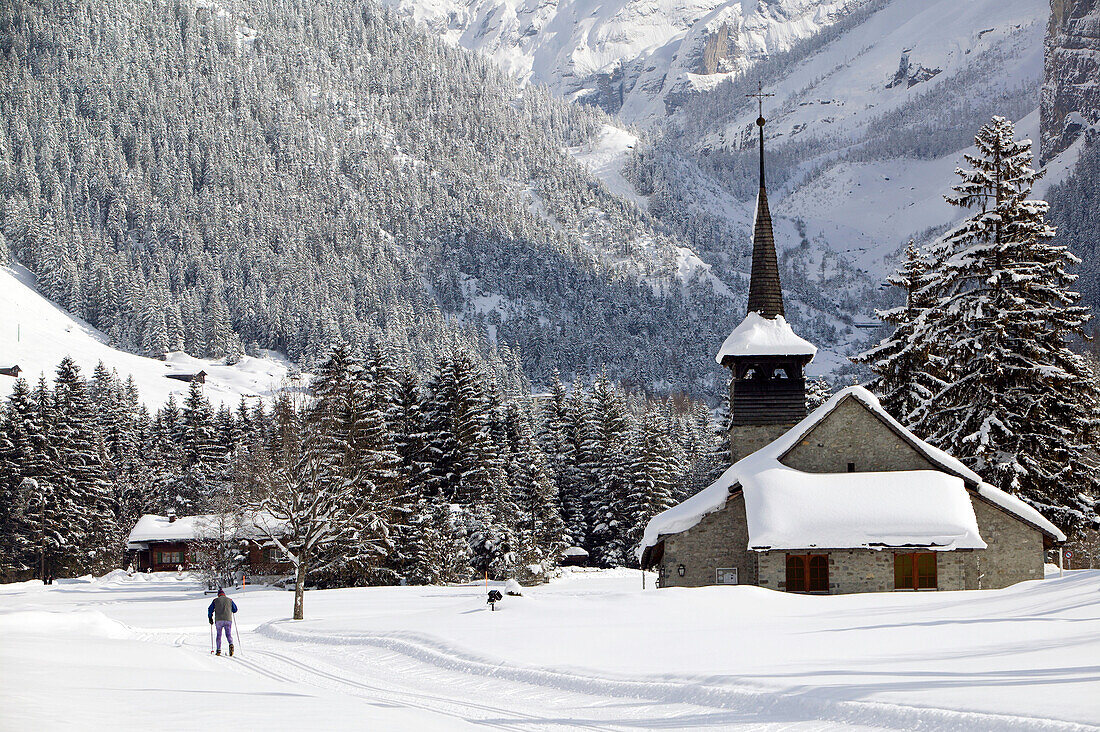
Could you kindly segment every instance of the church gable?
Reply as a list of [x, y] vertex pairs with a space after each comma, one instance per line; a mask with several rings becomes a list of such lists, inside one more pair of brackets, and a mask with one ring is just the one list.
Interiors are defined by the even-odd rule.
[[932, 462], [909, 441], [901, 436], [859, 399], [849, 397], [842, 400], [790, 449], [778, 459], [781, 463], [797, 470], [812, 473], [835, 473], [881, 471], [930, 470], [944, 471], [943, 467]]

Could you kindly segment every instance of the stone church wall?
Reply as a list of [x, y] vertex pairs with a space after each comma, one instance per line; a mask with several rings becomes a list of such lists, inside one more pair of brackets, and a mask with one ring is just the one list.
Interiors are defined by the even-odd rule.
[[816, 426], [782, 459], [783, 463], [795, 469], [813, 473], [845, 473], [852, 462], [857, 472], [905, 470], [939, 470], [853, 397], [843, 401], [821, 422]]
[[[737, 568], [739, 584], [755, 584], [755, 554], [747, 550], [748, 540], [747, 522], [743, 495], [738, 494], [731, 497], [723, 508], [706, 516], [692, 529], [666, 537], [663, 557], [660, 568], [661, 587], [696, 587], [716, 584], [716, 569], [721, 568]], [[681, 563], [685, 568], [685, 577], [679, 577], [677, 569]]]
[[1041, 532], [975, 495], [970, 494], [982, 539], [988, 544], [988, 549], [979, 553], [978, 571], [981, 575], [980, 589], [999, 589], [1025, 580], [1042, 579], [1044, 575], [1043, 567], [1044, 557], [1043, 536]]

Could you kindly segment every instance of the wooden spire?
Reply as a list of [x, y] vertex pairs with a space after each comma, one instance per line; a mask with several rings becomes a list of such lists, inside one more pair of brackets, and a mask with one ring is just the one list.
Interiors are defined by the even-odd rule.
[[763, 131], [765, 120], [762, 115], [762, 99], [773, 95], [762, 93], [762, 85], [758, 83], [758, 92], [747, 96], [757, 98], [760, 112], [756, 121], [759, 133], [759, 189], [753, 236], [753, 248], [751, 274], [747, 312], [757, 312], [767, 318], [773, 318], [779, 315], [785, 315], [771, 219], [765, 184], [764, 151], [764, 140]]

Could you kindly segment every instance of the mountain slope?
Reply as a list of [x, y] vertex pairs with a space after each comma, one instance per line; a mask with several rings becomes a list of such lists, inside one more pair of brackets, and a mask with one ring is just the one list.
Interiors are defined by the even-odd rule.
[[771, 0], [755, 3], [726, 0], [563, 0], [552, 2], [521, 0], [385, 0], [390, 6], [452, 43], [484, 54], [521, 82], [545, 85], [561, 98], [596, 104], [630, 122], [645, 122], [660, 118], [696, 90], [707, 88], [733, 72], [742, 71], [760, 59], [785, 50], [834, 22], [852, 7], [862, 4], [861, 0]]
[[[269, 398], [280, 388], [294, 386], [296, 371], [289, 362], [275, 354], [258, 357], [244, 356], [233, 366], [217, 361], [193, 358], [181, 353], [172, 353], [163, 361], [140, 356], [112, 348], [103, 334], [44, 298], [36, 289], [33, 276], [24, 267], [0, 267], [0, 312], [6, 313], [0, 331], [0, 366], [19, 365], [22, 370], [21, 376], [33, 385], [40, 375], [51, 381], [59, 362], [67, 355], [75, 361], [85, 376], [89, 376], [100, 362], [117, 371], [121, 379], [132, 377], [140, 398], [148, 407], [157, 408], [173, 394], [179, 404], [190, 386], [184, 381], [168, 378], [167, 374], [194, 374], [201, 370], [206, 372], [204, 393], [215, 405], [223, 403], [234, 409], [242, 397]], [[0, 398], [6, 397], [15, 380], [0, 375]]]
[[407, 26], [372, 3], [343, 0], [296, 9], [276, 0], [235, 4], [118, 2], [74, 11], [62, 0], [20, 0], [0, 6], [0, 109], [0, 229], [14, 255], [37, 275], [45, 295], [104, 332], [116, 346], [153, 356], [179, 350], [210, 359], [270, 347], [308, 365], [339, 340], [387, 343], [418, 358], [449, 348], [455, 338], [477, 341], [483, 348], [515, 343], [534, 381], [545, 382], [554, 368], [583, 379], [605, 369], [642, 387], [708, 393], [721, 372], [710, 363], [709, 350], [727, 328], [729, 299], [708, 287], [686, 287], [677, 276], [681, 247], [634, 206], [609, 195], [565, 151], [596, 136], [606, 123], [601, 113], [569, 106], [538, 90], [524, 91], [488, 63]]
[[[778, 219], [777, 243], [784, 252], [785, 283], [807, 302], [835, 302], [837, 314], [848, 313], [852, 325], [870, 318], [872, 308], [887, 301], [893, 294], [878, 287], [907, 239], [926, 240], [961, 215], [943, 202], [975, 131], [995, 113], [1018, 121], [1018, 133], [1038, 143], [1038, 91], [1043, 75], [1043, 40], [1049, 8], [1045, 0], [987, 0], [965, 3], [942, 0], [926, 3], [889, 2], [796, 47], [757, 66], [752, 72], [689, 101], [647, 144], [639, 144], [625, 174], [648, 198], [650, 211], [684, 237], [720, 277], [743, 263], [728, 256], [726, 242], [739, 234], [745, 241], [756, 188], [755, 107], [745, 96], [760, 79], [774, 96], [765, 109], [772, 214]], [[1080, 150], [1074, 148], [1051, 162], [1038, 194], [1063, 177]], [[845, 279], [829, 277], [829, 259]], [[857, 346], [857, 332], [848, 341]]]

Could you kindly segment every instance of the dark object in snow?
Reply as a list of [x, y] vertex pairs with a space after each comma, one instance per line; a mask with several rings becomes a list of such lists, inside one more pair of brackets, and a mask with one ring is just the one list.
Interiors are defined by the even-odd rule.
[[20, 371], [22, 371], [21, 367], [17, 365], [12, 365], [10, 366], [4, 366], [0, 367], [0, 375], [10, 376], [18, 379]]
[[196, 381], [200, 383], [205, 383], [206, 372], [201, 370], [198, 372], [193, 374], [189, 373], [172, 373], [164, 375], [168, 378], [174, 379], [186, 382]]
[[490, 604], [492, 610], [495, 611], [495, 604], [503, 599], [502, 593], [498, 590], [494, 589], [488, 592], [488, 596], [487, 603]]

